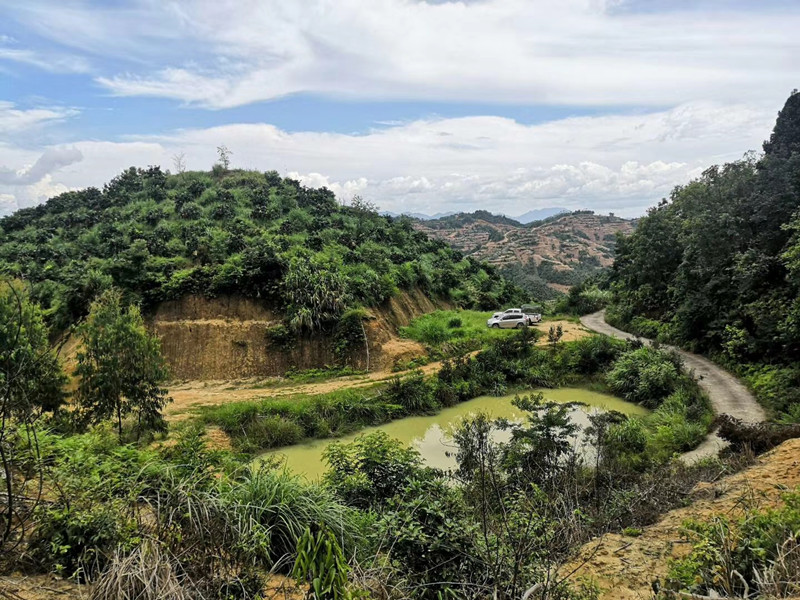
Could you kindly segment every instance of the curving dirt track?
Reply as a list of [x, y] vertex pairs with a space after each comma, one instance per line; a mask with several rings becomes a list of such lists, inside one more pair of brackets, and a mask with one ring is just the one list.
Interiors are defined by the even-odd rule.
[[[746, 422], [760, 422], [766, 420], [766, 414], [748, 389], [733, 375], [704, 357], [670, 346], [663, 346], [676, 351], [680, 355], [688, 369], [694, 372], [699, 384], [708, 395], [716, 414], [728, 414]], [[588, 329], [621, 339], [633, 339], [638, 337], [613, 327], [605, 322], [605, 311], [601, 311], [581, 317], [581, 323]], [[710, 433], [704, 442], [694, 450], [683, 455], [685, 462], [692, 462], [710, 456], [714, 456], [725, 446], [725, 442], [714, 433]], [[653, 342], [644, 338], [637, 338], [646, 343]]]

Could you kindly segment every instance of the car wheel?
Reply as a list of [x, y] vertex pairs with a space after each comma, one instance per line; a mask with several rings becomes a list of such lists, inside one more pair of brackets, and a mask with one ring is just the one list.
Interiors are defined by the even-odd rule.
[[522, 329], [524, 327], [524, 323], [518, 323], [516, 326], [517, 329]]
[[491, 327], [496, 329], [500, 327], [498, 323], [493, 323]]

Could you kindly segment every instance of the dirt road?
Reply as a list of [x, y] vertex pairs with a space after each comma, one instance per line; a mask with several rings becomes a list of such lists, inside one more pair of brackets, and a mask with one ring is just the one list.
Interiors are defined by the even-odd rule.
[[[704, 357], [670, 346], [664, 346], [678, 352], [689, 370], [692, 370], [699, 384], [708, 395], [716, 414], [727, 414], [747, 422], [759, 422], [767, 419], [764, 411], [750, 392], [736, 377]], [[605, 311], [601, 311], [581, 317], [581, 323], [589, 329], [620, 339], [633, 339], [637, 337], [613, 327], [605, 322]], [[684, 455], [684, 460], [691, 463], [702, 458], [715, 455], [726, 443], [712, 432], [698, 448]], [[651, 343], [650, 339], [638, 338], [647, 343]]]

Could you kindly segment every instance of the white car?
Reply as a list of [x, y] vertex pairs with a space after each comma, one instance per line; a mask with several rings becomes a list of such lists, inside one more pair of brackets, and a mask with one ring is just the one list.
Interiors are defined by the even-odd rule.
[[505, 313], [498, 313], [501, 315], [497, 317], [494, 316], [487, 321], [487, 326], [491, 328], [523, 328], [529, 325], [529, 321], [528, 316], [524, 314], [521, 312]]
[[493, 313], [492, 318], [500, 318], [506, 315], [515, 314], [522, 314], [522, 310], [518, 308], [511, 308], [504, 311]]

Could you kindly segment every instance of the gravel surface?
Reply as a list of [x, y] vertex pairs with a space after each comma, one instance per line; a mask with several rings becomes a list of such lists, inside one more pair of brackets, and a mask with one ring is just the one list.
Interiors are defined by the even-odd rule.
[[[692, 371], [700, 386], [709, 395], [715, 414], [727, 414], [746, 422], [760, 422], [766, 420], [766, 414], [748, 389], [733, 375], [704, 357], [672, 346], [663, 345], [663, 347], [675, 350], [682, 358], [688, 370]], [[588, 329], [621, 339], [634, 339], [638, 337], [613, 327], [605, 322], [605, 311], [601, 311], [581, 317], [581, 323]], [[714, 433], [710, 433], [701, 445], [694, 450], [683, 455], [684, 460], [690, 463], [709, 456], [714, 456], [725, 446], [725, 442]], [[646, 343], [653, 343], [645, 338], [637, 338]]]

